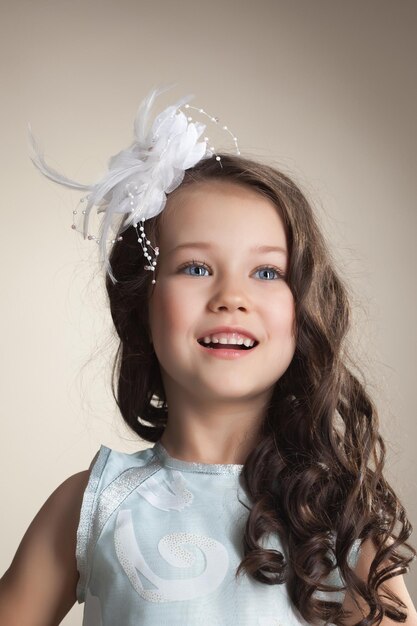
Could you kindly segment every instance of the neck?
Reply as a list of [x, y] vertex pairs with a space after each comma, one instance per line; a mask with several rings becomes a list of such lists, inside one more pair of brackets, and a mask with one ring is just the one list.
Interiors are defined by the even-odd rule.
[[240, 411], [218, 413], [214, 414], [201, 411], [182, 410], [178, 412], [168, 403], [169, 408], [167, 425], [160, 440], [170, 456], [185, 461], [216, 464], [244, 464], [247, 457], [259, 441], [260, 429], [263, 420], [261, 415], [255, 415]]

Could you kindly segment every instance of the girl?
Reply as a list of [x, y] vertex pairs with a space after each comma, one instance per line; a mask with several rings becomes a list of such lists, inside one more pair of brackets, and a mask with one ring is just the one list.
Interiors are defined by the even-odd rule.
[[[84, 626], [119, 626], [168, 624], [172, 626], [289, 626], [297, 624], [417, 624], [417, 614], [402, 578], [416, 552], [407, 542], [412, 530], [401, 502], [383, 476], [385, 446], [379, 432], [377, 409], [349, 365], [346, 339], [350, 318], [347, 291], [335, 269], [309, 204], [296, 184], [278, 170], [237, 155], [217, 154], [200, 138], [205, 128], [184, 115], [184, 100], [158, 115], [149, 133], [146, 128], [154, 93], [144, 102], [135, 122], [136, 141], [110, 161], [109, 174], [95, 186], [85, 187], [61, 176], [46, 165], [35, 143], [35, 164], [54, 181], [90, 190], [84, 216], [84, 235], [90, 237], [88, 218], [93, 204], [105, 213], [98, 241], [107, 272], [106, 285], [111, 312], [120, 343], [114, 366], [113, 392], [123, 418], [137, 435], [154, 446], [129, 455], [102, 446], [88, 470], [70, 477], [51, 495], [33, 521], [0, 585], [0, 624], [14, 626], [59, 624], [76, 600], [85, 603]], [[124, 216], [107, 259], [107, 233], [113, 218]]]

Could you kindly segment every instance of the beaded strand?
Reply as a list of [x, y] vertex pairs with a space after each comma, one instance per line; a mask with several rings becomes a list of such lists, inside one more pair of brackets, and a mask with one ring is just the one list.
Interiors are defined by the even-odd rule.
[[[159, 247], [153, 247], [145, 232], [144, 225], [145, 219], [143, 218], [138, 221], [133, 223], [137, 236], [137, 241], [141, 245], [144, 255], [148, 262], [144, 269], [155, 273], [157, 264], [157, 258], [159, 255]], [[129, 204], [131, 207], [130, 212], [135, 213], [138, 207], [135, 205], [134, 192], [138, 192], [138, 186], [130, 181], [125, 187], [126, 196], [130, 198]], [[217, 126], [220, 122], [219, 118], [212, 116], [203, 109], [191, 105], [187, 103], [183, 107], [188, 110], [193, 110], [206, 117]], [[204, 139], [211, 153], [222, 168], [221, 158], [216, 152], [214, 146], [210, 144], [209, 136], [205, 136]], [[230, 135], [233, 140], [236, 154], [241, 155], [237, 138], [225, 124], [221, 128]], [[73, 221], [71, 227], [74, 231], [83, 234], [83, 231], [77, 228], [75, 221], [75, 217], [78, 213], [77, 208], [73, 212]], [[88, 233], [86, 239], [95, 241], [98, 245], [100, 242], [100, 238]], [[109, 240], [107, 243], [113, 244], [123, 240], [123, 236], [120, 235], [114, 239]], [[80, 199], [79, 203], [83, 203], [90, 197], [87, 195]], [[194, 121], [192, 116], [187, 115], [187, 120], [190, 124]], [[152, 284], [156, 283], [155, 278], [152, 278]], [[82, 209], [82, 215], [85, 215], [86, 211]], [[154, 256], [148, 252], [150, 248]], [[141, 222], [138, 232], [138, 223]]]

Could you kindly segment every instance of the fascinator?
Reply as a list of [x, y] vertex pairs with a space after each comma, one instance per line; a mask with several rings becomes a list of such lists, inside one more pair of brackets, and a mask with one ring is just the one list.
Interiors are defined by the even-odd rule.
[[[207, 124], [194, 120], [193, 115], [218, 125], [219, 119], [208, 114], [204, 109], [191, 106], [192, 96], [186, 96], [166, 108], [152, 119], [151, 113], [155, 99], [167, 88], [159, 88], [151, 91], [139, 106], [134, 121], [134, 137], [131, 145], [110, 158], [108, 164], [108, 170], [98, 182], [88, 185], [79, 183], [61, 174], [47, 164], [40, 146], [29, 127], [29, 135], [31, 150], [30, 158], [36, 167], [48, 178], [67, 187], [87, 192], [81, 199], [83, 220], [82, 227], [78, 229], [75, 219], [79, 212], [74, 210], [71, 228], [83, 235], [84, 239], [93, 240], [98, 244], [100, 261], [114, 283], [116, 282], [109, 260], [109, 246], [123, 239], [122, 233], [131, 226], [136, 230], [137, 238], [147, 262], [145, 269], [153, 272], [152, 284], [155, 284], [155, 272], [159, 251], [158, 247], [153, 247], [146, 235], [144, 225], [145, 221], [160, 214], [166, 205], [167, 195], [181, 184], [186, 170], [194, 166], [203, 159], [215, 157], [221, 168], [221, 161], [205, 132]], [[90, 214], [94, 206], [102, 216], [98, 236], [90, 233]], [[240, 154], [237, 138], [226, 126], [221, 126], [232, 138], [236, 153]], [[111, 231], [114, 236], [109, 238]]]

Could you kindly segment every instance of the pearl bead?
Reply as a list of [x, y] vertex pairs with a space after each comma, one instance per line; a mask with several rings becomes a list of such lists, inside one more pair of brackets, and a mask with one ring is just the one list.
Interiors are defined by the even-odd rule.
[[[148, 261], [149, 265], [145, 266], [145, 269], [155, 271], [159, 254], [159, 247], [153, 248], [151, 242], [144, 231], [145, 218], [139, 216], [144, 214], [146, 207], [138, 206], [138, 196], [143, 185], [132, 180], [124, 185], [125, 198], [121, 198], [120, 206], [128, 207], [124, 211], [127, 215], [130, 213], [134, 215], [130, 218], [138, 236], [137, 240], [140, 244], [142, 248], [144, 256]], [[205, 116], [212, 122], [220, 125], [221, 121], [218, 117], [212, 116], [202, 108], [198, 108], [187, 103], [182, 107], [177, 109], [170, 114], [170, 119], [175, 120], [179, 115], [186, 119], [189, 123], [193, 122], [193, 117], [188, 113], [195, 111]], [[210, 140], [208, 136], [204, 136], [204, 140], [207, 144], [205, 152], [206, 156], [213, 156], [222, 168], [221, 156], [217, 154], [214, 146], [210, 146]], [[222, 125], [222, 129], [227, 132], [232, 138], [235, 145], [235, 154], [241, 155], [238, 144], [238, 139], [229, 129], [227, 125]], [[86, 195], [79, 200], [80, 203], [86, 203], [89, 211], [92, 205], [93, 194], [91, 193]], [[116, 238], [109, 240], [109, 243], [114, 244], [124, 239], [121, 235]], [[166, 141], [166, 151], [170, 150], [170, 144], [172, 141], [172, 137], [168, 137]], [[159, 133], [155, 132], [152, 138], [153, 145], [159, 138]], [[86, 238], [100, 242], [99, 238], [92, 235], [88, 234]], [[78, 229], [73, 216], [73, 223], [71, 229], [77, 231]], [[159, 124], [162, 120], [161, 115], [156, 120]], [[78, 215], [78, 211], [73, 209], [73, 215]], [[87, 211], [82, 209], [82, 215], [86, 215]], [[149, 246], [153, 254], [149, 254], [149, 250], [147, 246]], [[151, 283], [155, 284], [157, 280], [153, 279]], [[183, 110], [190, 111], [184, 115]], [[138, 224], [141, 231], [139, 235], [138, 228]]]
[[156, 280], [154, 278], [152, 281], [152, 284], [156, 284]]

